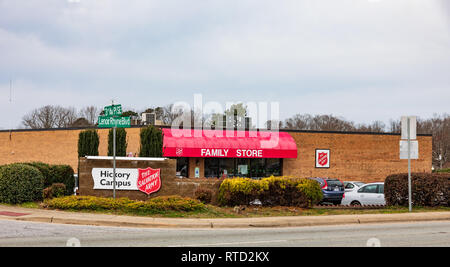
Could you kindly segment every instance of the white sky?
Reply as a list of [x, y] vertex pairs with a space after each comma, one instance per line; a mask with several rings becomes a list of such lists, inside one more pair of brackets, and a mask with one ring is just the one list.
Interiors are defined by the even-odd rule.
[[[356, 122], [387, 121], [407, 114], [429, 117], [436, 113], [450, 113], [450, 0], [189, 0], [127, 0], [0, 0], [0, 113], [0, 128], [17, 128], [23, 115], [35, 108], [49, 104], [81, 108], [88, 105], [105, 106], [113, 99], [127, 108], [141, 109], [182, 101], [193, 103], [193, 94], [202, 93], [204, 101], [217, 101], [224, 104], [229, 101], [279, 101], [281, 120], [298, 113], [333, 114]], [[9, 102], [11, 78], [13, 82], [12, 104]]]

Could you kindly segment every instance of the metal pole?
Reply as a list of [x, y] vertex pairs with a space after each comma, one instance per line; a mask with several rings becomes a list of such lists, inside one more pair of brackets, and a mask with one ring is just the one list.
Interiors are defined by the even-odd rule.
[[410, 119], [408, 116], [407, 123], [407, 127], [408, 145], [408, 196], [409, 208], [409, 212], [413, 211], [412, 210], [412, 199], [411, 172], [411, 148], [410, 123]]
[[113, 197], [115, 200], [116, 196], [116, 127], [118, 125], [114, 125], [116, 126], [113, 128]]

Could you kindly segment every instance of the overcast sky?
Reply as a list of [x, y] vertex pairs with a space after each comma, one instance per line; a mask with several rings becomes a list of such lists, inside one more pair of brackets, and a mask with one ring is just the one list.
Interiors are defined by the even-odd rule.
[[[139, 110], [147, 107], [164, 105], [177, 101], [193, 102], [193, 94], [202, 93], [204, 101], [217, 101], [224, 104], [228, 101], [279, 101], [282, 120], [297, 113], [332, 114], [357, 122], [386, 121], [407, 114], [429, 117], [436, 113], [450, 112], [450, 1], [444, 0], [167, 0], [0, 0], [0, 128], [17, 128], [23, 115], [35, 108], [50, 104], [80, 108], [89, 105], [101, 107], [110, 104], [111, 100]], [[12, 100], [10, 104], [10, 78], [13, 82]]]

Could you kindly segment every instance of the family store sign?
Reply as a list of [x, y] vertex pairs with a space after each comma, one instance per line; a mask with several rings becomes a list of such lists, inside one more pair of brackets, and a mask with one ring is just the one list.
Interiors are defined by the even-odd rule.
[[[115, 186], [116, 190], [138, 190], [145, 193], [149, 195], [150, 194], [159, 191], [161, 184], [160, 169], [154, 169], [150, 168], [144, 169], [134, 169], [118, 168], [116, 169]], [[94, 183], [94, 190], [111, 190], [114, 188], [113, 169], [111, 168], [92, 168], [92, 175]]]

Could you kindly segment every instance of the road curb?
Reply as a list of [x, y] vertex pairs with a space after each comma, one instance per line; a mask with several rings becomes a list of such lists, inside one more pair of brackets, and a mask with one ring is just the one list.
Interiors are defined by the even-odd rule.
[[125, 216], [102, 214], [78, 213], [49, 210], [30, 209], [0, 206], [2, 210], [6, 209], [11, 211], [24, 212], [30, 213], [27, 215], [15, 217], [0, 216], [0, 219], [33, 222], [80, 225], [141, 228], [195, 228], [199, 229], [216, 228], [266, 228], [289, 227], [321, 226], [330, 225], [357, 224], [384, 223], [409, 222], [437, 221], [450, 220], [450, 212], [432, 212], [410, 213], [380, 214], [335, 215], [311, 216], [262, 217], [254, 218], [232, 218], [204, 219], [182, 218], [166, 218], [144, 217]]

